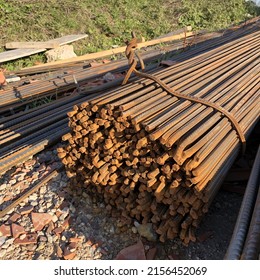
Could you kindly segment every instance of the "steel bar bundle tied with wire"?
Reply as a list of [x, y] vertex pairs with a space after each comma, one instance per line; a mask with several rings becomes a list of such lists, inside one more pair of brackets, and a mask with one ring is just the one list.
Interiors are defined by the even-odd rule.
[[165, 69], [148, 73], [143, 73], [136, 70], [136, 64], [129, 69], [143, 78], [105, 93], [91, 97], [68, 113], [71, 132], [63, 136], [64, 147], [59, 149], [58, 153], [65, 166], [72, 183], [76, 186], [84, 185], [91, 192], [101, 194], [107, 205], [107, 209], [118, 209], [126, 221], [136, 220], [144, 224], [152, 222], [161, 242], [179, 236], [185, 244], [195, 240], [195, 230], [215, 195], [225, 175], [239, 153], [246, 139], [259, 118], [260, 66], [260, 32], [258, 24], [250, 33], [193, 56]]

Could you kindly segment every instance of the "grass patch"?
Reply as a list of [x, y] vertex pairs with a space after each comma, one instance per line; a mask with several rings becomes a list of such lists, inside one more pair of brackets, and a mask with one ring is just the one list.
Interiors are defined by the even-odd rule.
[[[186, 25], [190, 25], [196, 28], [218, 29], [243, 20], [248, 12], [256, 14], [255, 6], [251, 3], [245, 4], [245, 0], [131, 0], [97, 0], [93, 1], [87, 0], [63, 0], [59, 1], [53, 0], [0, 0], [0, 47], [3, 52], [5, 42], [16, 41], [44, 41], [70, 34], [88, 33], [89, 37], [73, 43], [75, 51], [78, 55], [109, 49], [114, 45], [122, 46], [129, 37], [132, 30], [146, 38], [148, 40], [169, 32]], [[4, 64], [4, 67], [10, 70], [33, 65], [38, 61], [43, 62], [45, 58], [43, 54], [39, 54]]]
[[[0, 36], [0, 45], [2, 48], [7, 41], [44, 41], [70, 34], [88, 33], [89, 37], [74, 43], [75, 52], [79, 55], [109, 49], [114, 45], [124, 45], [125, 40], [129, 39], [130, 33], [133, 29], [138, 34], [143, 36], [148, 40], [177, 28], [178, 24], [178, 14], [180, 1], [146, 0], [97, 0], [93, 1], [71, 0], [58, 1], [54, 0], [24, 1], [6, 1], [0, 0], [0, 29], [3, 31]], [[26, 59], [22, 59], [17, 62], [14, 67], [28, 66], [35, 61]], [[42, 59], [43, 55], [33, 56], [37, 60]], [[10, 68], [9, 62], [6, 66]]]
[[201, 29], [216, 30], [224, 28], [232, 24], [235, 24], [244, 21], [250, 17], [255, 16], [259, 14], [259, 8], [251, 1], [247, 2], [244, 0], [186, 0], [182, 0], [182, 13], [179, 19], [179, 23], [184, 26], [190, 25], [196, 29]]

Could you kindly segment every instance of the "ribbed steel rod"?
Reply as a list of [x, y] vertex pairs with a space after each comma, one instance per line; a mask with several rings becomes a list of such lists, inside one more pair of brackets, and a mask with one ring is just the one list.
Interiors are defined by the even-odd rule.
[[[248, 231], [256, 199], [257, 194], [259, 189], [260, 169], [260, 147], [259, 147], [251, 173], [246, 189], [240, 210], [234, 230], [231, 239], [228, 249], [225, 256], [225, 259], [240, 259]], [[256, 223], [252, 223], [252, 227], [256, 227]]]

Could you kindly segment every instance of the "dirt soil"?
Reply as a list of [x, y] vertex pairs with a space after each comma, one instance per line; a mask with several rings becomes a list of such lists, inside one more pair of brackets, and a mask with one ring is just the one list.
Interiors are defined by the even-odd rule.
[[[199, 228], [197, 234], [197, 241], [185, 247], [178, 238], [165, 243], [151, 242], [140, 236], [136, 228], [133, 224], [129, 226], [124, 225], [123, 221], [119, 216], [112, 217], [108, 214], [103, 203], [88, 195], [85, 190], [75, 186], [69, 186], [69, 181], [64, 170], [54, 178], [26, 199], [0, 219], [0, 260], [41, 259], [114, 259], [120, 251], [128, 246], [135, 244], [141, 239], [146, 253], [152, 258], [161, 260], [172, 259], [184, 259], [201, 260], [223, 259], [229, 243], [243, 197], [243, 192], [246, 185], [246, 180], [242, 181], [230, 180], [224, 183]], [[36, 183], [52, 169], [56, 168], [60, 165], [55, 146], [5, 173], [0, 179], [0, 210], [2, 210], [23, 193]], [[238, 159], [232, 169], [252, 167], [254, 157], [259, 141], [259, 125], [252, 135], [249, 142], [247, 152], [243, 159]]]

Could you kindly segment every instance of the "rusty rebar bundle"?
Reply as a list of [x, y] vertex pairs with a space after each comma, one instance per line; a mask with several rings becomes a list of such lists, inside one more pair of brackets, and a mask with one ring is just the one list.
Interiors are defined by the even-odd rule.
[[[41, 151], [47, 147], [60, 140], [62, 135], [70, 130], [67, 125], [67, 113], [73, 106], [92, 99], [99, 98], [108, 94], [107, 88], [116, 86], [113, 82], [95, 88], [95, 90], [83, 89], [82, 92], [87, 96], [76, 95], [62, 98], [47, 104], [7, 117], [1, 118], [0, 129], [0, 175], [12, 167]], [[177, 50], [182, 47], [182, 42], [167, 47], [168, 51], [165, 56], [160, 56], [161, 50], [147, 52], [144, 57], [151, 61], [155, 61], [159, 56], [161, 60], [173, 56], [176, 63], [182, 62], [206, 52], [231, 41], [242, 37], [258, 28], [253, 23], [234, 30], [227, 30], [224, 35], [217, 33], [200, 35], [196, 37], [196, 44], [189, 49], [183, 52]], [[33, 90], [33, 98], [47, 94], [53, 94], [53, 88], [58, 89], [58, 92], [64, 91], [67, 85], [72, 86], [65, 78], [63, 85], [57, 82], [61, 87], [58, 87], [53, 84], [54, 76], [48, 82], [48, 78], [42, 85], [40, 80], [38, 84], [33, 84], [26, 86], [20, 92], [23, 101], [11, 94], [8, 98], [14, 99], [12, 104], [0, 103], [0, 113], [7, 110], [11, 107], [19, 106], [31, 101], [31, 90]], [[122, 64], [118, 65], [117, 63], [107, 64], [101, 67], [87, 69], [86, 73], [82, 73], [81, 67], [77, 68], [83, 76], [81, 78], [74, 72], [76, 80], [80, 83], [82, 78], [86, 79], [95, 77], [113, 69], [116, 71], [123, 68], [116, 68], [126, 65], [127, 61], [125, 59]], [[160, 70], [164, 68], [156, 63], [145, 69], [150, 69], [150, 73], [153, 73], [152, 69]], [[142, 89], [143, 85], [135, 85], [136, 90]], [[45, 86], [41, 87], [47, 83], [52, 87], [47, 90]], [[60, 81], [64, 78], [63, 76], [57, 79]], [[19, 83], [16, 87], [20, 90]], [[72, 87], [76, 87], [74, 81]]]
[[[135, 219], [142, 223], [152, 222], [161, 242], [178, 236], [186, 244], [195, 240], [195, 231], [208, 208], [229, 168], [239, 153], [241, 144], [238, 132], [228, 118], [218, 110], [201, 103], [174, 96], [153, 80], [144, 78], [133, 83], [88, 99], [68, 113], [70, 133], [63, 135], [64, 147], [58, 150], [58, 154], [66, 168], [67, 174], [75, 185], [84, 185], [91, 192], [101, 194], [107, 204], [107, 209], [117, 208], [127, 220]], [[152, 73], [172, 90], [184, 96], [189, 96], [215, 104], [233, 116], [246, 139], [259, 118], [260, 66], [260, 27], [257, 23], [250, 32], [228, 42], [223, 42], [215, 48], [210, 48], [175, 64], [174, 66]]]

